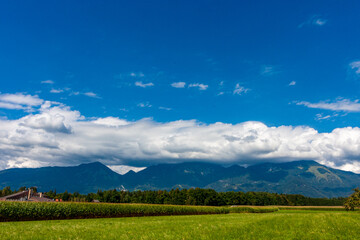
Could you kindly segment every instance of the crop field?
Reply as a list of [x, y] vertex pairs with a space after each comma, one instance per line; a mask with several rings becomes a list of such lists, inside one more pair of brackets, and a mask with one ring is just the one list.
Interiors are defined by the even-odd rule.
[[260, 214], [254, 213], [238, 213], [207, 215], [166, 216], [148, 217], [118, 218], [86, 219], [40, 221], [12, 222], [0, 222], [0, 235], [2, 240], [9, 239], [129, 239], [357, 239], [360, 235], [360, 213], [356, 212], [309, 210], [281, 210], [276, 212]]
[[217, 214], [240, 213], [264, 213], [278, 211], [278, 207], [252, 207], [248, 206], [234, 207], [222, 207], [200, 206], [172, 205], [140, 204], [123, 204], [93, 203], [75, 203], [71, 202], [63, 203], [26, 202], [20, 202], [14, 201], [12, 202], [4, 201], [0, 203], [0, 222], [9, 221], [22, 221], [45, 220], [75, 219], [94, 218], [128, 217], [153, 216], [182, 215], [194, 215]]

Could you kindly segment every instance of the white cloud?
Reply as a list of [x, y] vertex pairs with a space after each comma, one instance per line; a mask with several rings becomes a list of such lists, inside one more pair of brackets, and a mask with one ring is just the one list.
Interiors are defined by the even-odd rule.
[[43, 102], [42, 98], [41, 100], [37, 95], [34, 96], [30, 95], [26, 95], [22, 93], [17, 93], [15, 94], [0, 94], [0, 101], [5, 102], [16, 104], [18, 104], [30, 106], [37, 106], [42, 104]]
[[323, 26], [329, 21], [326, 19], [321, 17], [321, 16], [318, 15], [314, 15], [312, 16], [306, 21], [298, 25], [299, 28], [301, 28], [307, 25]]
[[145, 103], [141, 103], [137, 104], [138, 107], [145, 108], [149, 108], [153, 106], [149, 103], [147, 102], [143, 102]]
[[173, 82], [171, 85], [172, 87], [177, 88], [185, 88], [186, 83], [184, 82]]
[[[99, 97], [96, 93], [92, 92], [87, 92], [83, 93], [83, 95], [94, 98], [96, 98], [100, 99], [102, 97]], [[74, 95], [76, 95], [75, 93]]]
[[55, 94], [60, 93], [64, 92], [64, 90], [60, 89], [52, 89], [51, 88], [50, 93], [57, 93]]
[[142, 83], [141, 81], [137, 81], [136, 83], [135, 81], [135, 86], [138, 86], [144, 88], [154, 86], [154, 84], [152, 82], [148, 83]]
[[136, 78], [141, 78], [146, 76], [141, 72], [132, 72], [131, 71], [130, 76]]
[[[35, 167], [57, 165], [74, 165], [92, 161], [100, 161], [121, 171], [121, 165], [140, 167], [158, 163], [171, 163], [191, 161], [204, 161], [223, 164], [252, 164], [265, 161], [280, 162], [295, 160], [311, 159], [331, 167], [360, 172], [360, 128], [354, 127], [338, 128], [326, 133], [320, 133], [314, 129], [306, 126], [288, 126], [270, 127], [260, 122], [249, 121], [236, 124], [217, 123], [211, 124], [200, 123], [195, 120], [182, 120], [163, 123], [154, 121], [150, 119], [144, 119], [132, 122], [114, 117], [98, 118], [85, 118], [79, 112], [61, 104], [44, 101], [36, 114], [29, 114], [24, 117], [12, 120], [0, 119], [0, 168], [21, 167]], [[142, 103], [143, 108], [150, 103]], [[327, 118], [327, 114], [320, 117]]]
[[206, 90], [208, 87], [208, 85], [197, 83], [192, 83], [194, 84], [189, 84], [189, 87], [192, 87], [199, 88], [199, 90]]
[[292, 81], [287, 85], [290, 86], [295, 86], [296, 85], [296, 81]]
[[40, 106], [43, 102], [42, 98], [41, 100], [37, 95], [34, 96], [30, 95], [26, 95], [22, 93], [17, 93], [15, 94], [0, 94], [0, 108], [9, 109], [20, 110], [33, 111], [35, 106], [36, 107]]
[[325, 115], [321, 113], [320, 114], [316, 114], [315, 120], [319, 121], [329, 119], [331, 118], [331, 115]]
[[69, 93], [69, 96], [74, 96], [72, 95], [76, 96], [80, 95], [80, 92], [77, 91], [73, 91]]
[[0, 108], [7, 109], [19, 110], [24, 109], [28, 109], [24, 106], [19, 104], [10, 103], [6, 102], [0, 102]]
[[348, 99], [336, 99], [338, 100], [332, 102], [328, 101], [323, 101], [316, 103], [311, 103], [306, 101], [296, 102], [296, 105], [302, 105], [307, 107], [310, 108], [322, 109], [336, 111], [355, 112], [360, 112], [360, 105], [359, 100], [352, 101]]
[[326, 19], [318, 18], [316, 19], [314, 19], [313, 24], [315, 25], [322, 26], [326, 24], [327, 22], [327, 20]]
[[172, 108], [166, 107], [164, 107], [160, 106], [159, 108], [160, 110], [164, 110], [168, 111], [172, 110]]
[[357, 74], [360, 74], [360, 61], [354, 61], [349, 64], [349, 65], [351, 69], [355, 70], [356, 75]]
[[280, 72], [279, 68], [272, 65], [263, 65], [260, 70], [260, 74], [264, 76], [270, 76], [280, 73]]
[[130, 124], [128, 121], [121, 119], [113, 117], [108, 117], [104, 118], [99, 118], [93, 121], [92, 122], [96, 124], [107, 126], [116, 127], [124, 126]]
[[239, 83], [237, 83], [233, 92], [233, 94], [242, 95], [243, 93], [247, 93], [250, 89], [242, 87]]
[[46, 81], [41, 81], [42, 84], [54, 84], [54, 81], [50, 80], [44, 80]]
[[142, 170], [146, 169], [146, 167], [134, 167], [123, 165], [110, 165], [106, 166], [108, 167], [112, 170], [122, 175], [123, 175], [130, 171], [138, 172]]

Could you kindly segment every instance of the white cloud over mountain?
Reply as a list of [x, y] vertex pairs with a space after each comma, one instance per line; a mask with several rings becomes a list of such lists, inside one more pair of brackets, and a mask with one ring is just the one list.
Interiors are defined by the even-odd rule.
[[[65, 105], [53, 103], [33, 97], [43, 104], [34, 113], [15, 120], [0, 119], [0, 168], [19, 167], [34, 167], [54, 165], [73, 165], [86, 162], [99, 161], [111, 166], [127, 165], [140, 167], [165, 162], [205, 161], [223, 164], [250, 164], [267, 161], [278, 162], [285, 162], [291, 160], [312, 159], [331, 167], [335, 167], [360, 172], [360, 128], [354, 127], [338, 128], [328, 133], [319, 133], [315, 129], [304, 126], [288, 126], [270, 127], [260, 122], [251, 121], [235, 124], [218, 123], [210, 124], [201, 123], [194, 120], [182, 120], [164, 123], [156, 122], [150, 119], [144, 119], [132, 122], [114, 117], [100, 118], [86, 118], [77, 111], [71, 109]], [[22, 101], [11, 98], [1, 98], [17, 102], [23, 104]]]

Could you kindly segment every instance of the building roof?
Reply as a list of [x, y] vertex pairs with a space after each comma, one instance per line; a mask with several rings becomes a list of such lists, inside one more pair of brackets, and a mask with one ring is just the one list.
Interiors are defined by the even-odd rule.
[[43, 194], [39, 193], [33, 193], [31, 189], [30, 189], [16, 193], [3, 197], [0, 198], [0, 201], [24, 201], [43, 202], [53, 202], [54, 200], [47, 197]]
[[28, 190], [23, 191], [19, 192], [9, 195], [5, 196], [0, 198], [0, 200], [1, 200], [5, 201], [3, 200], [14, 199], [24, 197], [26, 197], [28, 193]]

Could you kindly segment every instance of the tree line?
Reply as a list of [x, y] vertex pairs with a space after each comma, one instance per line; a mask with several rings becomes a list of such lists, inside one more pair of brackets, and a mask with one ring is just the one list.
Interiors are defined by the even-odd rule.
[[[271, 205], [294, 206], [342, 206], [346, 199], [342, 197], [334, 198], [314, 198], [308, 197], [298, 194], [283, 194], [263, 192], [236, 192], [232, 191], [226, 192], [217, 192], [212, 189], [190, 188], [192, 189], [174, 189], [169, 191], [163, 190], [135, 191], [129, 192], [131, 191], [108, 190], [104, 191], [99, 190], [97, 193], [81, 194], [77, 192], [71, 193], [66, 191], [62, 193], [57, 193], [56, 190], [46, 192], [45, 195], [53, 199], [62, 199], [63, 201], [82, 202], [91, 202], [95, 200], [108, 203], [136, 203], [159, 204], [186, 205], [222, 206], [231, 205], [249, 205], [260, 206]], [[13, 192], [10, 187], [6, 187], [0, 191], [0, 197], [24, 190], [26, 188], [21, 188]], [[36, 191], [36, 187], [32, 189]]]

